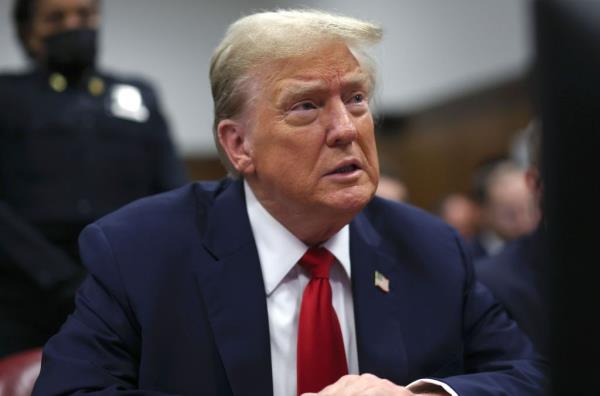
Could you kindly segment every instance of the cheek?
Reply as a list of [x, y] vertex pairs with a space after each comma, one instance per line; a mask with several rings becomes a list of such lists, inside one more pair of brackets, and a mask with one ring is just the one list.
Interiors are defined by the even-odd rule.
[[297, 180], [305, 178], [304, 172], [313, 166], [307, 166], [308, 159], [310, 154], [306, 148], [307, 144], [301, 144], [298, 138], [294, 139], [293, 136], [281, 136], [286, 132], [278, 131], [277, 135], [260, 136], [262, 137], [254, 141], [252, 154], [254, 163], [257, 165], [257, 172], [266, 176], [267, 174], [278, 179], [285, 179], [288, 184], [296, 183]]
[[360, 136], [361, 136], [360, 143], [361, 148], [370, 166], [378, 172], [379, 169], [378, 164], [378, 159], [376, 143], [373, 122], [369, 116], [369, 119], [362, 122], [363, 123], [359, 126]]
[[49, 23], [44, 22], [40, 22], [37, 26], [35, 31], [33, 32], [32, 37], [35, 39], [33, 44], [40, 48], [43, 47], [43, 42], [45, 38], [54, 33], [56, 29]]
[[99, 23], [99, 16], [94, 16], [96, 17], [92, 17], [88, 24], [88, 28], [89, 27], [93, 29], [98, 29], [100, 24]]
[[265, 164], [271, 167], [282, 167], [294, 169], [296, 174], [312, 170], [319, 158], [321, 150], [323, 145], [321, 136], [315, 130], [280, 127], [271, 129], [268, 133], [263, 134], [259, 141], [256, 142], [262, 149], [264, 155], [263, 162], [270, 162], [270, 164]]

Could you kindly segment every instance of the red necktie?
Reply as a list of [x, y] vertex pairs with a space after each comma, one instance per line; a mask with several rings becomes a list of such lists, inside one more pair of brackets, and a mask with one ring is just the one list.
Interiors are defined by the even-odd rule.
[[348, 372], [342, 335], [340, 325], [332, 303], [332, 293], [329, 281], [329, 270], [334, 261], [334, 257], [326, 248], [310, 248], [300, 260], [300, 264], [311, 274], [311, 279], [304, 291], [300, 312], [298, 332], [297, 357], [297, 391], [298, 395], [308, 392], [317, 392], [336, 381]]

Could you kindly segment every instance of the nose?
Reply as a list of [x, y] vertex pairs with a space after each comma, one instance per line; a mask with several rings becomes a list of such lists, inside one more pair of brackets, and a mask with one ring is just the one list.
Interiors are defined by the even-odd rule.
[[331, 103], [325, 108], [327, 116], [326, 139], [327, 145], [332, 146], [345, 146], [356, 140], [358, 132], [357, 131], [353, 116], [349, 111], [345, 104], [340, 98]]
[[77, 13], [73, 12], [70, 12], [65, 15], [63, 22], [63, 27], [62, 25], [63, 30], [71, 30], [80, 28], [84, 26], [84, 22], [82, 17]]

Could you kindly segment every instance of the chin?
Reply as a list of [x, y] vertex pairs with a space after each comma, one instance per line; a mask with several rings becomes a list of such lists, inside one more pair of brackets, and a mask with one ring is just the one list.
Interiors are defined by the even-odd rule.
[[359, 186], [355, 186], [350, 188], [335, 192], [329, 198], [328, 206], [335, 211], [345, 212], [354, 215], [363, 209], [373, 197], [375, 192], [375, 187]]

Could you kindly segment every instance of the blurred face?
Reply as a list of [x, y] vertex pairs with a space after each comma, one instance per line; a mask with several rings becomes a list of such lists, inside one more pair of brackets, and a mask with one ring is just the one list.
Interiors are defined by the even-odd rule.
[[37, 59], [44, 59], [44, 51], [43, 42], [45, 38], [54, 34], [74, 29], [85, 28], [97, 29], [99, 24], [98, 0], [36, 0], [34, 7], [34, 11], [30, 31], [26, 40], [27, 47], [34, 53]]
[[479, 210], [476, 204], [466, 197], [455, 193], [447, 198], [443, 206], [441, 213], [441, 217], [449, 224], [456, 228], [461, 235], [467, 239], [473, 237], [477, 232], [479, 225]]
[[486, 206], [485, 211], [486, 219], [489, 226], [504, 239], [511, 240], [531, 232], [535, 229], [539, 220], [540, 214], [536, 204], [534, 196], [531, 191], [527, 188], [524, 175], [519, 172], [515, 172], [504, 175], [490, 188], [489, 195], [489, 202]]
[[368, 77], [345, 45], [334, 44], [303, 57], [290, 59], [273, 65], [258, 78], [259, 91], [246, 111], [245, 122], [249, 127], [244, 142], [248, 161], [238, 168], [264, 206], [281, 221], [284, 216], [328, 216], [334, 220], [337, 215], [353, 217], [374, 195], [379, 175], [373, 121], [368, 102], [371, 89]]
[[383, 198], [400, 202], [406, 202], [408, 197], [408, 192], [405, 185], [398, 180], [388, 176], [380, 175], [379, 182], [376, 191], [376, 195]]

